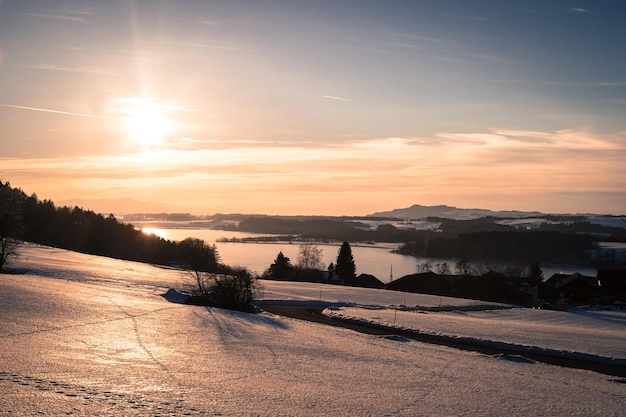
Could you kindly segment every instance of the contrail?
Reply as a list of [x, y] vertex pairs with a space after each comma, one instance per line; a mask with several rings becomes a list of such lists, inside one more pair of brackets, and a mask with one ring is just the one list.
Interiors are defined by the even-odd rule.
[[347, 98], [337, 96], [327, 95], [323, 95], [322, 97], [335, 100], [346, 101], [354, 101], [354, 100]]
[[80, 113], [63, 111], [59, 110], [41, 108], [24, 106], [5, 104], [0, 103], [0, 106], [4, 107], [42, 112], [76, 116], [90, 118], [112, 120], [118, 120], [119, 118], [112, 117], [108, 116], [102, 116], [91, 114]]

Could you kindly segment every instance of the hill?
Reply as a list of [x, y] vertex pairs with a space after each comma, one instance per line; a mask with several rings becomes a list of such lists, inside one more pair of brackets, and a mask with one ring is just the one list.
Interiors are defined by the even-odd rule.
[[466, 209], [443, 205], [433, 206], [425, 206], [416, 204], [410, 207], [372, 213], [368, 217], [388, 217], [408, 220], [413, 219], [421, 219], [429, 217], [435, 217], [462, 220], [471, 220], [489, 216], [503, 218], [519, 218], [537, 216], [545, 215], [539, 212], [505, 211], [495, 211], [484, 209]]

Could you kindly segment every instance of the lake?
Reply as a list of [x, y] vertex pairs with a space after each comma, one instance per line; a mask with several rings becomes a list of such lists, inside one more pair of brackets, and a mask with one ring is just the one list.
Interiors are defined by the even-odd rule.
[[[292, 264], [296, 265], [299, 250], [300, 242], [220, 242], [219, 239], [238, 239], [268, 236], [267, 234], [260, 234], [199, 228], [185, 228], [145, 227], [141, 229], [146, 233], [152, 233], [169, 240], [178, 241], [191, 237], [202, 239], [207, 243], [216, 245], [222, 263], [233, 266], [244, 266], [254, 273], [261, 274], [272, 264], [280, 251], [291, 260]], [[392, 253], [391, 251], [398, 248], [400, 244], [386, 243], [374, 244], [351, 244], [352, 252], [358, 274], [364, 273], [373, 275], [385, 283], [389, 283], [392, 274], [394, 279], [417, 272], [417, 265], [423, 262], [428, 262], [434, 267], [438, 263], [447, 262], [453, 272], [457, 259], [443, 259], [419, 258]], [[597, 269], [566, 265], [547, 265], [541, 264], [541, 268], [546, 279], [550, 277], [555, 273], [571, 273], [578, 272], [584, 275], [596, 277]], [[322, 263], [326, 266], [331, 263], [335, 263], [341, 242], [331, 244], [315, 243], [322, 251]]]

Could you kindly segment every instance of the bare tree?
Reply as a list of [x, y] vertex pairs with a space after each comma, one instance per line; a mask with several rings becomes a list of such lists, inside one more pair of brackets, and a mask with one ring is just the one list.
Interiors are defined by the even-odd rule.
[[240, 267], [231, 267], [223, 266], [221, 273], [201, 272], [195, 273], [198, 288], [192, 292], [193, 298], [193, 303], [212, 306], [216, 307], [248, 311], [252, 309], [251, 302], [257, 290], [257, 279], [246, 268]]
[[18, 258], [18, 248], [21, 243], [19, 240], [13, 238], [0, 236], [0, 271], [2, 271], [7, 264], [12, 260]]
[[177, 247], [179, 259], [184, 262], [185, 266], [196, 284], [199, 294], [206, 295], [208, 287], [212, 281], [209, 273], [213, 273], [217, 271], [219, 267], [219, 254], [215, 245], [206, 244], [203, 240], [195, 238], [187, 238], [180, 242]]
[[423, 273], [430, 272], [432, 269], [432, 265], [430, 262], [426, 261], [425, 261], [423, 262], [422, 262], [417, 265], [417, 269], [418, 273]]
[[306, 270], [311, 269], [316, 269], [320, 270], [324, 268], [321, 260], [322, 256], [322, 252], [320, 248], [316, 245], [311, 243], [307, 243], [300, 245], [299, 250], [297, 261], [297, 265], [301, 268]]
[[16, 258], [18, 254], [17, 249], [21, 242], [16, 237], [18, 236], [22, 226], [22, 210], [25, 197], [21, 190], [13, 189], [8, 182], [4, 183], [0, 181], [0, 272], [9, 261]]
[[484, 262], [474, 264], [473, 270], [476, 275], [485, 275], [490, 273], [494, 273], [502, 275], [510, 278], [517, 277], [525, 277], [527, 269], [527, 265], [519, 263], [506, 263]]
[[455, 270], [458, 275], [468, 276], [471, 272], [472, 268], [469, 260], [465, 259], [460, 259], [460, 260], [456, 262], [455, 269]]
[[449, 263], [444, 262], [442, 263], [438, 263], [435, 265], [436, 273], [440, 275], [451, 275], [451, 270], [448, 264]]

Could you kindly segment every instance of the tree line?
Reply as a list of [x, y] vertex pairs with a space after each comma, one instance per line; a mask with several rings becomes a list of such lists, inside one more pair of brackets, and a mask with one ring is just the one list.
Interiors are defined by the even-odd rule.
[[423, 240], [405, 243], [398, 249], [398, 253], [420, 257], [441, 258], [468, 258], [472, 259], [523, 262], [546, 261], [566, 263], [584, 263], [588, 261], [590, 251], [597, 248], [596, 237], [591, 235], [563, 233], [556, 231], [483, 231], [471, 233], [462, 233], [455, 237]]
[[344, 241], [339, 249], [335, 264], [332, 262], [326, 267], [322, 264], [321, 257], [322, 253], [320, 248], [316, 245], [311, 243], [305, 243], [300, 246], [296, 265], [292, 264], [291, 260], [280, 251], [274, 261], [262, 275], [263, 279], [333, 283], [352, 285], [356, 277], [356, 266], [349, 242]]
[[35, 193], [29, 196], [19, 189], [12, 188], [9, 183], [0, 183], [0, 232], [2, 236], [70, 250], [128, 260], [162, 264], [169, 264], [181, 257], [183, 248], [175, 243], [156, 236], [146, 234], [132, 225], [120, 223], [113, 215], [105, 216], [77, 207], [58, 207], [50, 200], [39, 200]]

